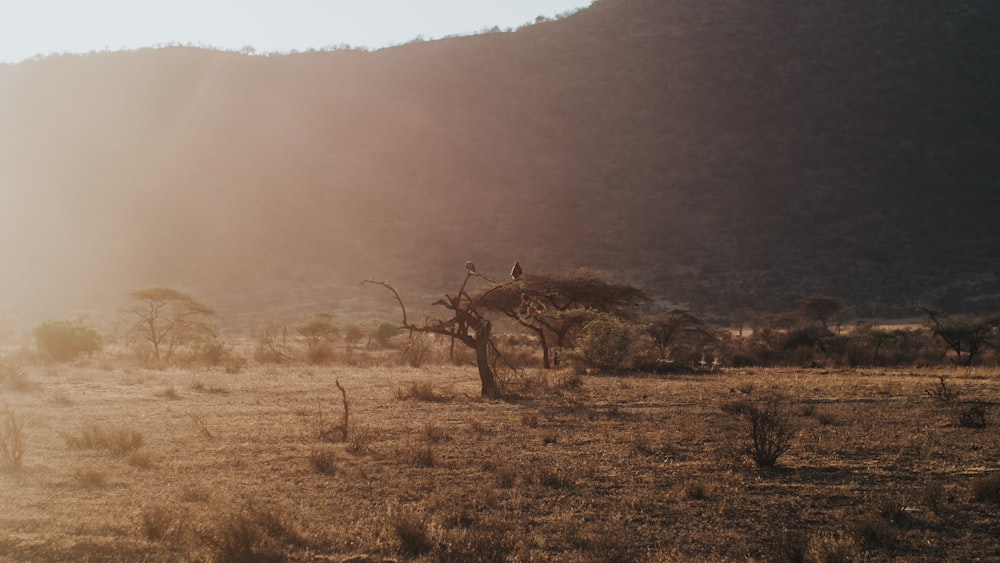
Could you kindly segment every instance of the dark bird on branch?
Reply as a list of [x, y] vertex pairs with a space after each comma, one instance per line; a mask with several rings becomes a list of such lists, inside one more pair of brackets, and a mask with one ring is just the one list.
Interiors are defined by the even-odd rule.
[[477, 271], [475, 265], [472, 261], [468, 261], [465, 263], [465, 267], [469, 274], [473, 274]]
[[510, 273], [512, 280], [516, 281], [523, 275], [523, 271], [518, 260], [514, 265]]

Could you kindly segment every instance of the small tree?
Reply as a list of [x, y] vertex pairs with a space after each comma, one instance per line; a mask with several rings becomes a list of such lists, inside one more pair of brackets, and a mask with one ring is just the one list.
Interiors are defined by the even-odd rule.
[[332, 316], [328, 314], [316, 314], [294, 328], [298, 332], [306, 346], [308, 359], [314, 363], [322, 363], [329, 360], [332, 356], [331, 344], [338, 336], [339, 330], [332, 320]]
[[681, 309], [674, 309], [658, 314], [648, 321], [648, 331], [658, 351], [661, 360], [667, 359], [673, 350], [679, 347], [694, 349], [701, 347], [715, 339], [714, 332], [706, 322], [689, 311]]
[[148, 342], [152, 350], [152, 358], [156, 364], [169, 363], [177, 350], [181, 347], [202, 341], [213, 336], [214, 332], [208, 320], [216, 315], [215, 311], [185, 293], [169, 288], [149, 288], [133, 291], [130, 295], [136, 303], [124, 312], [135, 319], [130, 333]]
[[798, 303], [799, 309], [799, 313], [806, 321], [811, 323], [818, 322], [825, 332], [829, 331], [829, 324], [832, 322], [837, 322], [840, 315], [844, 312], [845, 308], [836, 298], [828, 296], [815, 295], [803, 298]]
[[100, 350], [103, 345], [103, 339], [95, 328], [77, 322], [64, 320], [50, 320], [33, 329], [36, 345], [39, 351], [58, 362], [67, 361], [83, 354], [91, 354]]
[[941, 338], [956, 355], [956, 363], [965, 366], [970, 366], [976, 356], [986, 345], [995, 344], [996, 331], [1000, 323], [1000, 314], [984, 317], [944, 316], [940, 310], [928, 305], [921, 305], [916, 309], [927, 316], [927, 323], [933, 334]]

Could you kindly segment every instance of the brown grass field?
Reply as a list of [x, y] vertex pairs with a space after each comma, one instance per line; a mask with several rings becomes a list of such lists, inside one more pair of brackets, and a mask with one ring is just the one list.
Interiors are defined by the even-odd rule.
[[[93, 363], [23, 367], [21, 376], [0, 384], [1, 438], [22, 438], [23, 458], [7, 452], [0, 475], [0, 558], [7, 561], [736, 561], [953, 561], [1000, 560], [1000, 375], [990, 370], [733, 370], [685, 376], [603, 376], [532, 372], [510, 400], [493, 402], [479, 399], [475, 368], [463, 366], [395, 367], [254, 366], [236, 374], [204, 369], [158, 371]], [[786, 424], [797, 433], [774, 469], [759, 469], [738, 454], [747, 431], [725, 405], [779, 393]], [[348, 436], [342, 436], [343, 403], [338, 380], [349, 398]]]

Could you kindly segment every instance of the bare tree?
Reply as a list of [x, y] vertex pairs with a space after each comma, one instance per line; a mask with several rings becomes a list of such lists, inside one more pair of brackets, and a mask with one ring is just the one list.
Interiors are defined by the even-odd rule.
[[[458, 341], [475, 350], [478, 372], [481, 382], [481, 395], [486, 398], [499, 398], [501, 391], [496, 373], [496, 362], [502, 359], [502, 355], [492, 341], [492, 323], [482, 311], [486, 311], [465, 290], [471, 278], [476, 277], [484, 279], [491, 283], [491, 289], [505, 286], [476, 272], [467, 266], [464, 281], [455, 296], [447, 295], [433, 303], [449, 312], [447, 318], [428, 318], [419, 324], [410, 321], [403, 301], [395, 287], [384, 281], [368, 280], [362, 283], [382, 286], [390, 291], [400, 307], [402, 316], [401, 328], [413, 332], [439, 334]], [[489, 288], [484, 294], [489, 295]]]
[[215, 311], [187, 294], [170, 288], [156, 287], [133, 291], [130, 295], [137, 303], [123, 311], [135, 319], [130, 332], [151, 344], [154, 363], [169, 363], [179, 347], [214, 336], [214, 332], [207, 320], [216, 315]]

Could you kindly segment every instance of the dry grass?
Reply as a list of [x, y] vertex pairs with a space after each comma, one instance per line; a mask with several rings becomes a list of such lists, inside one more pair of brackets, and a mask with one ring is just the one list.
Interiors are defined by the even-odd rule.
[[[29, 445], [20, 472], [0, 472], [0, 553], [9, 560], [339, 560], [364, 556], [369, 560], [480, 561], [716, 561], [995, 560], [1000, 554], [997, 481], [1000, 438], [991, 426], [981, 429], [959, 426], [952, 410], [927, 394], [943, 374], [962, 399], [989, 406], [1000, 403], [1000, 376], [983, 370], [921, 371], [736, 370], [697, 376], [580, 377], [571, 385], [538, 384], [509, 402], [480, 401], [475, 367], [365, 367], [247, 366], [236, 378], [219, 371], [122, 372], [98, 366], [61, 366], [57, 375], [29, 365], [23, 374], [41, 388], [38, 394], [0, 387], [0, 402], [22, 417]], [[767, 396], [778, 389], [786, 397], [784, 414], [798, 434], [775, 468], [765, 471], [732, 461], [732, 439], [747, 430], [719, 407], [729, 401]], [[336, 379], [349, 391], [351, 426], [347, 441], [322, 442], [316, 432], [318, 400], [333, 420], [340, 414]], [[447, 390], [448, 400], [394, 400], [410, 381], [427, 382], [436, 398]], [[160, 389], [196, 378], [205, 386], [181, 384], [183, 400], [163, 400]], [[206, 392], [224, 380], [227, 393]]]

